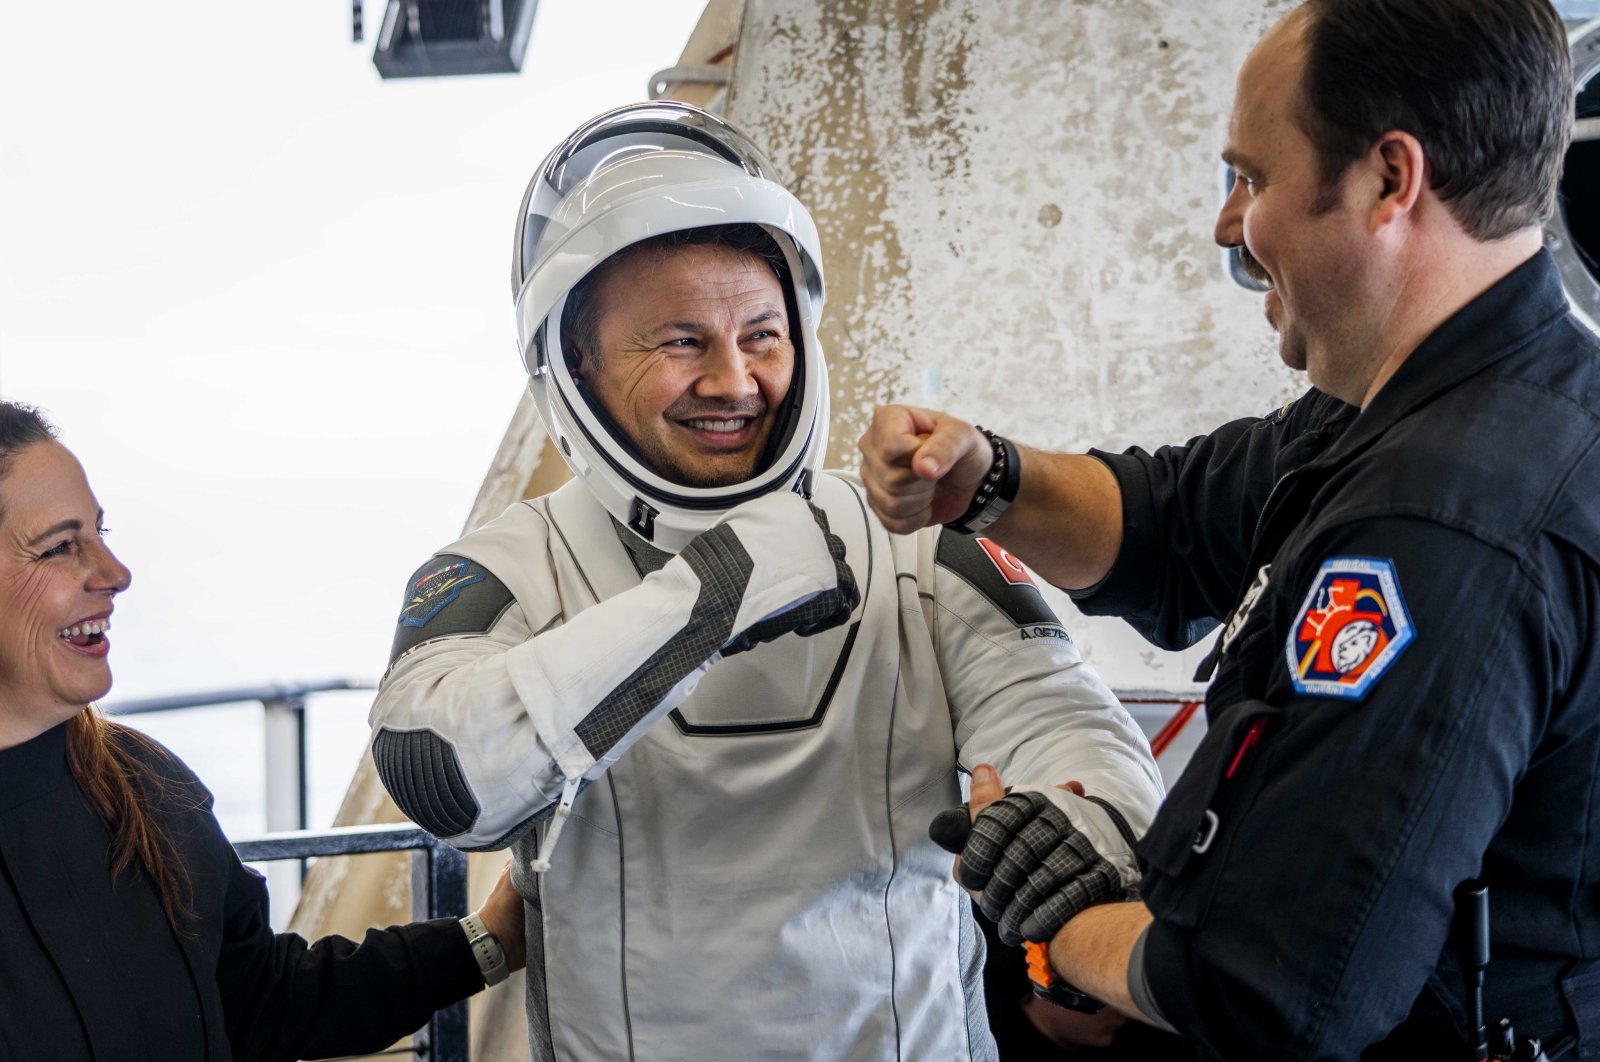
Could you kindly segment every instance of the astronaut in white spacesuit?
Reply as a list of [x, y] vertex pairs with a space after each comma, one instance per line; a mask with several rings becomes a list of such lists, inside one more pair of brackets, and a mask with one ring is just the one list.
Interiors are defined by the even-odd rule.
[[928, 838], [931, 819], [962, 800], [961, 772], [990, 762], [1016, 793], [1039, 793], [1082, 859], [1039, 870], [1044, 893], [1097, 881], [1098, 899], [1118, 898], [1138, 880], [1130, 840], [1152, 820], [1161, 788], [1146, 742], [1126, 712], [1087, 665], [1024, 570], [986, 540], [953, 529], [892, 536], [872, 516], [852, 475], [820, 471], [828, 425], [827, 374], [816, 332], [824, 286], [815, 225], [753, 146], [716, 116], [664, 101], [617, 110], [583, 125], [541, 165], [519, 213], [513, 277], [522, 350], [543, 424], [576, 475], [554, 494], [524, 501], [439, 552], [409, 582], [390, 668], [372, 711], [374, 760], [400, 808], [460, 849], [514, 848], [514, 880], [528, 904], [528, 1015], [534, 1057], [578, 1062], [679, 1059], [940, 1060], [993, 1058], [981, 993], [981, 943], [949, 856]]

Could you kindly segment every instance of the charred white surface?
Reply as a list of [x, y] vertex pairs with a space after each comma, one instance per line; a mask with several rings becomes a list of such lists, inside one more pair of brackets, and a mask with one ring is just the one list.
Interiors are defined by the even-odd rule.
[[[747, 0], [727, 115], [762, 145], [815, 216], [823, 237], [830, 292], [822, 333], [834, 379], [833, 464], [855, 465], [855, 441], [877, 403], [903, 401], [949, 410], [1036, 445], [1067, 450], [1173, 443], [1242, 415], [1265, 412], [1302, 390], [1304, 381], [1281, 366], [1259, 296], [1229, 281], [1211, 236], [1222, 190], [1219, 153], [1238, 66], [1249, 47], [1288, 3], [1253, 0], [1007, 0]], [[1188, 684], [1200, 652], [1161, 654], [1117, 622], [1074, 619], [1073, 628], [1089, 657], [1120, 687]]]
[[825, 337], [837, 375], [834, 459], [851, 464], [854, 440], [874, 403], [897, 400], [934, 404], [1045, 446], [1066, 448], [1179, 439], [1238, 415], [1266, 410], [1302, 387], [1278, 362], [1260, 299], [1227, 280], [1211, 235], [1219, 202], [1221, 134], [1239, 60], [1282, 5], [1249, 0], [1091, 2], [955, 0], [748, 0], [728, 114], [773, 156], [823, 230], [830, 285]]

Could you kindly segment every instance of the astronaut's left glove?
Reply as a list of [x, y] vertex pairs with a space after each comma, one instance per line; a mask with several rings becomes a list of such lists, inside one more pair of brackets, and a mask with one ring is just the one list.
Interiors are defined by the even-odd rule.
[[1132, 849], [1134, 837], [1123, 816], [1112, 805], [1094, 797], [1081, 797], [1063, 789], [1019, 786], [970, 821], [965, 807], [940, 814], [930, 826], [930, 836], [943, 847], [959, 855], [958, 882], [978, 895], [979, 908], [997, 925], [1001, 940], [1010, 945], [1049, 941], [1066, 922], [1089, 906], [1126, 899], [1136, 891], [1139, 875]]

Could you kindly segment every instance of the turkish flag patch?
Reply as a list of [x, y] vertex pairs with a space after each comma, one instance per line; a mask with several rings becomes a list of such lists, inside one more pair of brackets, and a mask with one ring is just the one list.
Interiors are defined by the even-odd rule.
[[1414, 628], [1403, 601], [1392, 561], [1361, 557], [1335, 557], [1324, 561], [1303, 604], [1289, 630], [1285, 659], [1297, 692], [1308, 695], [1360, 701], [1414, 639]]
[[1006, 581], [1012, 584], [1034, 586], [1034, 582], [1025, 568], [1014, 556], [987, 538], [978, 537], [977, 541]]

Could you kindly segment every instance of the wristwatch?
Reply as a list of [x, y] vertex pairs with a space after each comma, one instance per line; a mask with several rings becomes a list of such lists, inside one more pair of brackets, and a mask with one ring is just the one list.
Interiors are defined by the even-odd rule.
[[488, 929], [477, 914], [473, 913], [461, 919], [460, 924], [465, 932], [486, 985], [493, 986], [502, 982], [510, 975], [505, 954], [497, 938]]

